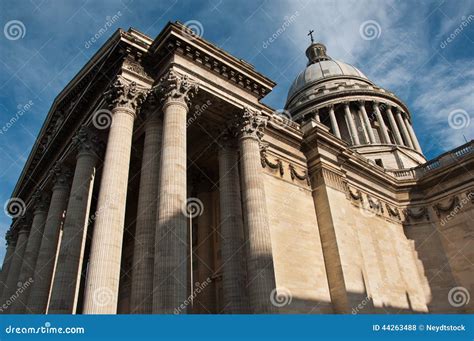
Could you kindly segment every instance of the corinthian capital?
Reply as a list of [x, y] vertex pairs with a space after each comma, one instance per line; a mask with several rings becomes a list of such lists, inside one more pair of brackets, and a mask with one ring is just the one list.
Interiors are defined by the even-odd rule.
[[236, 117], [234, 124], [240, 134], [241, 137], [248, 137], [256, 139], [260, 141], [263, 136], [267, 121], [260, 112], [254, 111], [247, 107], [245, 107], [242, 115]]
[[56, 163], [51, 170], [50, 173], [53, 178], [54, 187], [55, 186], [68, 186], [72, 177], [72, 173], [69, 167], [68, 167], [61, 162], [56, 162]]
[[38, 189], [33, 195], [32, 199], [33, 201], [33, 208], [35, 212], [40, 212], [38, 211], [46, 212], [49, 206], [49, 196], [47, 193], [40, 189]]
[[120, 107], [121, 108], [129, 109], [135, 113], [138, 107], [143, 103], [147, 96], [149, 90], [141, 87], [134, 81], [129, 81], [119, 75], [117, 79], [104, 94], [105, 97], [108, 102], [111, 109]]
[[160, 79], [158, 84], [154, 88], [155, 93], [159, 94], [162, 101], [181, 101], [188, 105], [190, 101], [198, 91], [199, 87], [197, 83], [186, 75], [178, 74], [175, 70], [171, 69]]
[[84, 154], [99, 155], [101, 148], [102, 150], [102, 145], [99, 139], [96, 134], [92, 132], [90, 128], [86, 126], [82, 126], [73, 138], [73, 144], [76, 149], [77, 147], [78, 155]]

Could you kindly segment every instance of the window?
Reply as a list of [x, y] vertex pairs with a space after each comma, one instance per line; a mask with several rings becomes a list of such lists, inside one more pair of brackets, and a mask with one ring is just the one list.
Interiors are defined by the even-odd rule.
[[382, 159], [375, 159], [376, 166], [377, 165], [381, 167], [385, 167], [383, 165]]

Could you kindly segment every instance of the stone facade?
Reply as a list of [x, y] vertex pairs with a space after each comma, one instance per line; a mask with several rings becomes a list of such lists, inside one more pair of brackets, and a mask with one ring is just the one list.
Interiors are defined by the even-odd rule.
[[1, 312], [34, 314], [231, 313], [473, 313], [474, 306], [469, 294], [474, 292], [473, 259], [474, 180], [471, 175], [474, 165], [474, 145], [472, 141], [427, 163], [411, 125], [411, 115], [405, 104], [392, 93], [378, 87], [353, 66], [330, 59], [323, 44], [314, 43], [307, 49], [308, 65], [291, 88], [284, 112], [277, 112], [260, 102], [276, 84], [256, 71], [253, 66], [222, 51], [177, 23], [169, 23], [154, 41], [136, 30], [117, 31], [55, 100], [12, 196], [25, 202], [26, 209], [16, 215], [6, 237], [7, 249], [1, 273]]

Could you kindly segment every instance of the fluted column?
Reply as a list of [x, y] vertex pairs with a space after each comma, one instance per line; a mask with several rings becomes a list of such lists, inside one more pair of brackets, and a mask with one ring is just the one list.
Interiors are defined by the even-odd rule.
[[356, 145], [360, 145], [360, 141], [355, 123], [354, 119], [351, 112], [349, 105], [349, 103], [344, 103], [344, 107], [345, 113], [349, 127], [350, 132], [352, 139], [353, 144]]
[[369, 138], [370, 143], [372, 144], [376, 143], [376, 141], [369, 118], [367, 112], [365, 108], [365, 105], [363, 101], [360, 101], [359, 104], [359, 108], [362, 114], [363, 121], [366, 127], [366, 128]]
[[415, 149], [420, 153], [422, 153], [422, 150], [415, 133], [411, 124], [409, 120], [405, 117], [405, 123], [408, 130], [408, 132], [410, 136]]
[[109, 132], [97, 206], [98, 215], [94, 225], [88, 272], [85, 289], [83, 313], [88, 314], [115, 314], [117, 310], [119, 284], [127, 191], [132, 142], [133, 127], [137, 108], [146, 97], [147, 91], [139, 86], [134, 82], [130, 82], [120, 76], [105, 95], [110, 101], [112, 108], [112, 121]]
[[335, 136], [339, 138], [341, 138], [341, 136], [337, 121], [334, 110], [334, 106], [332, 105], [330, 105], [329, 110], [329, 114], [332, 130], [333, 131]]
[[17, 224], [19, 224], [19, 229], [15, 249], [13, 256], [11, 260], [10, 267], [6, 281], [6, 285], [3, 291], [3, 295], [1, 301], [1, 305], [7, 305], [7, 309], [1, 312], [4, 313], [8, 313], [11, 308], [11, 304], [14, 303], [13, 296], [14, 294], [16, 299], [16, 291], [18, 288], [18, 281], [21, 268], [25, 251], [27, 246], [28, 240], [28, 236], [30, 231], [31, 225], [31, 219], [27, 218], [21, 218], [21, 221]]
[[134, 253], [133, 258], [131, 292], [130, 312], [138, 314], [148, 314], [152, 313], [153, 305], [153, 283], [154, 261], [154, 247], [157, 209], [159, 170], [161, 147], [162, 123], [156, 108], [149, 107], [149, 113], [145, 126], [145, 136], [141, 170], [135, 237]]
[[3, 263], [2, 268], [0, 275], [1, 275], [0, 288], [0, 300], [6, 287], [6, 283], [12, 259], [14, 254], [16, 243], [16, 237], [13, 233], [11, 229], [7, 231], [5, 239], [7, 244], [6, 252]]
[[63, 229], [59, 252], [55, 272], [48, 312], [52, 314], [67, 314], [76, 313], [77, 304], [87, 232], [89, 213], [96, 168], [99, 141], [95, 135], [86, 127], [82, 127], [74, 138], [73, 142], [78, 150], [76, 163]]
[[[49, 206], [49, 197], [47, 193], [42, 190], [37, 190], [33, 196], [34, 206], [33, 219], [31, 229], [29, 234], [27, 246], [23, 256], [23, 260], [18, 280], [19, 283], [34, 282], [34, 272], [45, 225], [47, 214], [47, 210]], [[14, 303], [11, 309], [11, 313], [20, 314], [25, 312], [30, 313], [27, 307], [27, 303], [32, 285], [26, 285], [22, 293]]]
[[219, 187], [221, 242], [222, 264], [223, 300], [224, 313], [239, 314], [248, 313], [248, 302], [246, 302], [246, 291], [245, 248], [242, 208], [240, 185], [238, 152], [235, 143], [227, 133], [221, 141], [218, 153], [219, 165]]
[[397, 144], [402, 145], [403, 145], [403, 141], [399, 130], [395, 120], [390, 106], [388, 106], [387, 110], [387, 114], [389, 119], [390, 125], [394, 134], [395, 139]]
[[262, 115], [246, 108], [243, 115], [239, 118], [241, 163], [242, 188], [244, 212], [244, 219], [246, 223], [248, 240], [247, 255], [248, 283], [250, 302], [250, 307], [254, 313], [274, 313], [275, 309], [270, 300], [271, 293], [275, 288], [275, 280], [270, 232], [261, 164], [259, 143], [263, 133], [265, 121]]
[[388, 134], [386, 126], [379, 108], [379, 104], [376, 102], [374, 102], [373, 105], [373, 110], [374, 110], [382, 133], [383, 139], [382, 143], [389, 144], [391, 143], [390, 138]]
[[179, 308], [185, 302], [189, 294], [188, 289], [187, 257], [188, 247], [188, 230], [186, 216], [182, 213], [186, 211], [187, 169], [186, 160], [186, 119], [189, 99], [198, 89], [197, 84], [171, 69], [161, 80], [155, 89], [164, 100], [163, 111], [164, 116], [163, 121], [162, 149], [160, 165], [159, 195], [157, 213], [158, 214], [155, 239], [155, 254], [153, 290], [153, 313], [171, 314], [176, 313], [186, 313], [186, 308]]
[[396, 113], [396, 115], [395, 115], [401, 129], [401, 132], [405, 141], [406, 145], [411, 148], [414, 148], [411, 138], [406, 127], [404, 119], [403, 119], [401, 111], [397, 108]]
[[70, 188], [70, 180], [72, 174], [68, 167], [58, 162], [51, 171], [53, 178], [53, 186], [51, 200], [46, 221], [43, 238], [42, 239], [35, 268], [34, 281], [28, 301], [29, 312], [36, 314], [44, 314], [46, 310], [52, 279], [61, 225], [67, 205]]

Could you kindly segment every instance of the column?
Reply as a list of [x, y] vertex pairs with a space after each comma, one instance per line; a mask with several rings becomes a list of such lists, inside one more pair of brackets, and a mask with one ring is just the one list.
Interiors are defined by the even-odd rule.
[[77, 159], [68, 202], [61, 241], [48, 310], [49, 314], [67, 314], [76, 313], [77, 302], [82, 271], [84, 251], [87, 235], [89, 213], [96, 168], [99, 140], [88, 127], [82, 127], [73, 140], [74, 146], [77, 150]]
[[18, 280], [22, 264], [24, 253], [27, 246], [29, 232], [31, 227], [31, 219], [29, 218], [22, 217], [18, 225], [19, 229], [15, 249], [13, 256], [11, 260], [10, 267], [6, 281], [6, 285], [3, 291], [3, 295], [1, 300], [2, 304], [7, 304], [7, 310], [1, 313], [8, 313], [9, 308], [11, 308], [11, 304], [14, 303], [12, 299], [18, 289]]
[[403, 119], [401, 111], [397, 108], [396, 111], [396, 118], [401, 129], [401, 132], [403, 136], [403, 138], [406, 144], [405, 145], [411, 148], [415, 148], [414, 147], [407, 129], [405, 125], [404, 119]]
[[242, 188], [244, 212], [244, 219], [246, 223], [248, 242], [247, 255], [248, 284], [250, 300], [250, 306], [253, 313], [272, 313], [276, 311], [270, 300], [271, 293], [275, 288], [275, 280], [270, 232], [262, 174], [260, 156], [260, 148], [259, 143], [262, 136], [265, 122], [261, 114], [252, 111], [246, 108], [240, 120], [240, 140]]
[[105, 95], [112, 107], [112, 121], [109, 132], [97, 206], [97, 216], [94, 226], [88, 271], [85, 288], [84, 303], [84, 314], [116, 314], [117, 310], [119, 284], [127, 191], [132, 142], [133, 128], [138, 106], [144, 101], [148, 90], [140, 87], [134, 82], [128, 81], [120, 75]]
[[246, 301], [246, 284], [245, 255], [245, 245], [243, 223], [242, 207], [239, 172], [238, 168], [239, 164], [237, 146], [227, 133], [221, 141], [221, 146], [218, 151], [219, 169], [219, 187], [221, 242], [222, 264], [223, 298], [224, 313], [237, 314], [248, 313], [248, 304]]
[[[13, 232], [11, 228], [7, 232], [5, 237], [7, 246], [1, 272], [0, 273], [1, 278], [0, 285], [0, 300], [2, 297], [3, 293], [6, 288], [6, 283], [12, 259], [14, 254], [16, 243], [16, 237]], [[1, 306], [0, 311], [1, 313]]]
[[34, 281], [34, 272], [45, 225], [47, 214], [47, 210], [49, 206], [49, 197], [45, 191], [41, 190], [37, 190], [33, 197], [33, 219], [26, 248], [23, 257], [20, 273], [18, 279], [18, 285], [23, 286], [23, 291], [15, 301], [10, 311], [14, 314], [29, 313], [27, 304], [31, 288]]
[[350, 132], [352, 139], [353, 145], [360, 145], [360, 142], [356, 126], [349, 105], [350, 104], [346, 102], [345, 104], [344, 102], [344, 108], [346, 117], [349, 127]]
[[130, 312], [138, 314], [151, 314], [153, 307], [153, 282], [154, 260], [154, 246], [157, 209], [159, 169], [161, 146], [162, 123], [156, 108], [149, 108], [149, 114], [145, 126], [145, 136], [141, 170], [136, 225], [134, 250], [132, 272], [131, 295]]
[[333, 105], [330, 105], [329, 109], [329, 113], [332, 130], [334, 134], [336, 137], [341, 138], [340, 130], [339, 129], [335, 114]]
[[70, 169], [61, 163], [57, 163], [54, 167], [51, 172], [53, 179], [53, 186], [51, 200], [46, 221], [43, 238], [42, 239], [35, 268], [34, 281], [28, 301], [29, 312], [36, 314], [44, 314], [46, 311], [50, 290], [59, 238], [60, 230], [67, 204], [70, 190], [70, 179], [72, 176]]
[[359, 104], [359, 108], [362, 114], [363, 121], [366, 127], [366, 128], [369, 138], [370, 143], [372, 144], [376, 143], [376, 141], [371, 124], [367, 113], [365, 107], [365, 103], [364, 101], [360, 101]]
[[421, 147], [419, 143], [415, 133], [411, 124], [409, 120], [405, 117], [405, 123], [408, 130], [408, 132], [410, 136], [415, 149], [420, 153], [422, 153]]
[[187, 167], [186, 160], [186, 121], [189, 99], [198, 91], [198, 86], [185, 76], [180, 75], [172, 69], [161, 79], [156, 91], [162, 96], [164, 101], [163, 110], [164, 117], [163, 122], [162, 149], [160, 165], [159, 193], [155, 242], [155, 253], [153, 291], [153, 313], [169, 314], [186, 312], [185, 302], [189, 295], [188, 290], [189, 286], [187, 269], [188, 257], [188, 230], [186, 212]]
[[384, 141], [381, 143], [389, 144], [391, 143], [387, 130], [386, 126], [379, 108], [379, 104], [376, 102], [373, 103], [373, 108], [375, 112], [382, 134], [383, 138]]
[[390, 125], [394, 134], [395, 139], [397, 144], [402, 145], [403, 145], [403, 141], [399, 130], [395, 120], [390, 106], [388, 106], [387, 109], [387, 114], [389, 119]]

